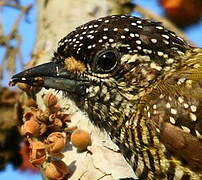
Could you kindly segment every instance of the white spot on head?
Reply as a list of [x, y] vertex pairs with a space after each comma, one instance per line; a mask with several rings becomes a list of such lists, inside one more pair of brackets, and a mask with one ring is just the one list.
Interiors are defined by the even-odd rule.
[[160, 132], [159, 128], [156, 128], [156, 130], [159, 134]]
[[157, 43], [157, 39], [151, 39], [152, 44], [153, 43]]
[[124, 28], [124, 31], [129, 32], [129, 29], [128, 28]]
[[162, 99], [164, 98], [164, 95], [162, 94], [160, 94], [159, 98]]
[[198, 130], [195, 130], [196, 134], [198, 138], [201, 138], [201, 135]]
[[170, 103], [166, 103], [166, 108], [171, 108], [171, 107]]
[[144, 26], [138, 25], [137, 27], [142, 29], [143, 27]]
[[190, 133], [190, 129], [189, 128], [185, 126], [181, 126], [181, 127], [185, 132]]
[[190, 107], [192, 112], [196, 112], [197, 108], [195, 105], [191, 105]]
[[191, 113], [188, 115], [190, 115], [190, 119], [193, 121], [196, 121], [197, 120], [197, 116], [195, 114]]
[[136, 40], [136, 43], [140, 45], [141, 43], [141, 41], [140, 40]]
[[108, 37], [107, 36], [103, 36], [103, 39], [107, 39]]
[[118, 28], [114, 28], [113, 31], [118, 31]]
[[104, 41], [101, 39], [97, 42], [102, 43]]
[[184, 42], [184, 41], [181, 37], [177, 36], [178, 39]]
[[177, 36], [173, 33], [169, 33], [174, 37], [175, 37]]
[[134, 37], [136, 36], [132, 33], [130, 33], [130, 37]]
[[91, 34], [95, 32], [96, 31], [92, 30], [89, 32]]
[[123, 35], [121, 35], [121, 39], [125, 39], [125, 36]]
[[114, 39], [109, 39], [109, 42], [114, 42]]
[[151, 116], [150, 112], [147, 113], [149, 119]]
[[179, 103], [183, 103], [184, 101], [182, 97], [178, 97], [178, 99]]
[[93, 47], [90, 45], [86, 48], [91, 49]]
[[171, 114], [177, 115], [175, 114], [177, 114], [177, 110], [172, 108], [171, 109]]
[[94, 39], [94, 36], [92, 35], [91, 34], [90, 39]]
[[167, 39], [169, 39], [169, 36], [165, 34], [162, 34], [161, 36]]
[[156, 26], [156, 29], [163, 29], [163, 27], [161, 26]]
[[183, 104], [185, 109], [189, 107], [190, 106], [186, 103]]
[[142, 22], [143, 21], [137, 20], [136, 23], [141, 24]]
[[136, 26], [137, 24], [133, 22], [134, 23], [131, 23], [132, 26]]
[[159, 51], [157, 52], [158, 56], [163, 56], [165, 54], [163, 52]]
[[169, 44], [169, 41], [165, 40], [162, 41], [166, 44]]
[[136, 37], [140, 37], [140, 35], [136, 33], [135, 35]]
[[169, 119], [172, 124], [175, 124], [176, 122], [174, 118], [170, 116]]
[[109, 29], [108, 28], [104, 28], [103, 31], [108, 31]]
[[106, 23], [107, 23], [110, 21], [108, 20], [103, 21]]
[[157, 105], [155, 103], [153, 106], [153, 109], [157, 109]]

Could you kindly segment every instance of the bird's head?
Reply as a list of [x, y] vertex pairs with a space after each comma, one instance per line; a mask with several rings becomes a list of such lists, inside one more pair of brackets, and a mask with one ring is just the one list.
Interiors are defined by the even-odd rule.
[[61, 40], [58, 45], [58, 48], [51, 62], [26, 70], [12, 77], [12, 83], [21, 82], [33, 85], [39, 85], [37, 81], [39, 76], [43, 81], [42, 86], [47, 88], [51, 88], [64, 91], [81, 107], [85, 109], [89, 114], [92, 120], [98, 125], [108, 129], [113, 125], [117, 126], [117, 119], [121, 119], [126, 120], [132, 113], [135, 109], [134, 105], [150, 86], [153, 83], [163, 74], [171, 69], [178, 64], [175, 57], [184, 53], [189, 47], [183, 40], [170, 31], [164, 28], [160, 23], [125, 15], [119, 15], [115, 16], [110, 16], [91, 21], [77, 28]]

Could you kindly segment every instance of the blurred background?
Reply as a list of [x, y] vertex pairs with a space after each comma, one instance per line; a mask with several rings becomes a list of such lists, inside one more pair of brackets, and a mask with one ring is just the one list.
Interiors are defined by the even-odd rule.
[[[20, 95], [15, 89], [11, 91], [7, 88], [11, 75], [17, 71], [22, 70], [32, 57], [32, 52], [36, 37], [37, 15], [37, 1], [33, 0], [0, 0], [0, 81], [0, 149], [0, 179], [4, 179], [11, 180], [9, 179], [21, 180], [29, 178], [31, 180], [38, 180], [42, 179], [38, 169], [30, 164], [28, 160], [29, 148], [19, 133], [18, 126], [19, 122], [18, 121], [19, 117], [20, 107], [17, 107], [17, 114], [16, 111], [16, 102]], [[170, 20], [177, 29], [183, 32], [188, 40], [194, 45], [202, 47], [202, 2], [198, 0], [132, 0], [129, 5], [139, 5], [142, 9], [138, 12], [133, 12], [132, 15], [141, 17], [143, 13], [139, 13], [144, 10], [148, 13], [152, 13], [152, 16], [158, 15], [164, 17], [165, 20]]]

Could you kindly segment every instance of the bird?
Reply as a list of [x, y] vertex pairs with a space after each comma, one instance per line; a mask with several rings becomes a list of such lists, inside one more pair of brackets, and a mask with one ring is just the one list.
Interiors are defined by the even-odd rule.
[[172, 31], [165, 28], [162, 23], [151, 20], [128, 15], [112, 15], [90, 21], [80, 26], [59, 41], [57, 49], [50, 62], [25, 70], [15, 75], [11, 79], [12, 85], [21, 82], [34, 86], [41, 86], [47, 88], [52, 88], [64, 92], [64, 98], [68, 97], [72, 99], [80, 109], [87, 113], [92, 123], [102, 130], [107, 132], [111, 138], [118, 146], [120, 151], [131, 166], [139, 179], [170, 179], [194, 180], [202, 179], [202, 66], [202, 48], [192, 46]]

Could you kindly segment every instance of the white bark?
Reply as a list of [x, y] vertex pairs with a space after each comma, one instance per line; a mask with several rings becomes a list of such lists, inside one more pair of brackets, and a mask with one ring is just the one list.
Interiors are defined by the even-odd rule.
[[[73, 172], [70, 180], [97, 180], [95, 179], [110, 180], [129, 177], [136, 178], [135, 174], [122, 155], [117, 152], [118, 148], [114, 143], [112, 143], [108, 135], [104, 132], [102, 132], [91, 124], [86, 114], [77, 109], [73, 102], [68, 99], [64, 99], [60, 93], [56, 93], [59, 100], [59, 104], [69, 113], [73, 114], [72, 121], [73, 125], [75, 125], [90, 132], [92, 136], [92, 146], [88, 149], [93, 153], [82, 152], [84, 153], [77, 153], [76, 149], [69, 143], [64, 153], [65, 155], [63, 161], [70, 167]], [[37, 56], [36, 64], [44, 63], [50, 60], [59, 40], [71, 31], [77, 26], [92, 19], [99, 17], [108, 15], [112, 12], [117, 12], [113, 7], [113, 3], [106, 0], [50, 0], [45, 4], [46, 0], [38, 0], [38, 18], [37, 37], [35, 45], [34, 52]], [[41, 95], [48, 91], [43, 89], [37, 95], [37, 102], [43, 110], [43, 105]], [[48, 92], [53, 91], [55, 93], [53, 90], [49, 90]]]

